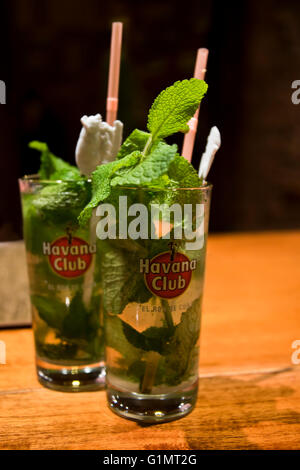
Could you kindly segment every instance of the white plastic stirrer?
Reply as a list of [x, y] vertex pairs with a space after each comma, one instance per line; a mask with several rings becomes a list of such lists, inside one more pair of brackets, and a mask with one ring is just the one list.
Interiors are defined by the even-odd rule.
[[121, 49], [122, 45], [122, 34], [123, 24], [115, 21], [112, 25], [112, 30], [108, 87], [106, 117], [106, 122], [102, 121], [102, 117], [99, 113], [93, 116], [85, 116], [81, 117], [82, 129], [77, 144], [75, 153], [77, 165], [82, 175], [89, 176], [101, 164], [110, 162], [114, 160], [119, 150], [122, 141], [123, 125], [121, 121], [117, 120], [119, 82]]
[[214, 159], [216, 153], [221, 145], [221, 137], [218, 129], [215, 125], [211, 130], [207, 139], [207, 143], [205, 151], [202, 155], [199, 167], [199, 177], [204, 179], [206, 179]]

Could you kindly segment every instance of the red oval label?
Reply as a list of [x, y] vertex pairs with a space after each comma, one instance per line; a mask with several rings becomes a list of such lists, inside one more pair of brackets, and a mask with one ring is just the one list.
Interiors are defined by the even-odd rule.
[[75, 278], [84, 274], [88, 269], [91, 263], [93, 254], [97, 248], [89, 245], [86, 241], [76, 237], [72, 237], [71, 242], [68, 237], [61, 237], [51, 243], [43, 243], [43, 253], [48, 255], [49, 262], [54, 272], [60, 276], [67, 278]]
[[192, 271], [196, 268], [196, 260], [191, 260], [185, 255], [179, 252], [175, 253], [173, 259], [170, 252], [166, 252], [155, 256], [152, 260], [144, 259], [140, 260], [140, 271], [144, 273], [145, 281], [148, 288], [155, 295], [162, 298], [173, 298], [182, 294], [188, 287], [190, 283], [192, 275]]

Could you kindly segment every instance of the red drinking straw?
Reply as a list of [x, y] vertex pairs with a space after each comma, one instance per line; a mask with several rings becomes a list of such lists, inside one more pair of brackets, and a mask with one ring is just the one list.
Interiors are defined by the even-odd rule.
[[107, 99], [106, 106], [106, 121], [109, 125], [113, 126], [114, 121], [116, 120], [118, 107], [119, 78], [120, 72], [120, 62], [122, 42], [122, 35], [123, 23], [119, 22], [113, 22], [112, 26], [111, 47], [110, 52], [109, 76], [108, 85]]
[[[190, 162], [191, 162], [194, 145], [195, 137], [197, 129], [198, 123], [198, 118], [200, 105], [193, 118], [192, 117], [188, 124], [190, 129], [188, 133], [185, 134], [182, 151], [182, 155]], [[197, 56], [194, 73], [194, 77], [199, 79], [204, 80], [206, 71], [207, 60], [208, 58], [209, 50], [205, 48], [198, 49]]]

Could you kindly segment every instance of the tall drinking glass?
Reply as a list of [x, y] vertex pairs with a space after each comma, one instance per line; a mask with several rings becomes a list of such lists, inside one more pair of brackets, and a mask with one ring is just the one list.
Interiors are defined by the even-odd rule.
[[166, 190], [127, 188], [113, 189], [110, 198], [97, 208], [98, 219], [97, 230], [101, 255], [99, 259], [102, 281], [106, 352], [107, 399], [111, 410], [126, 418], [149, 423], [168, 421], [181, 417], [192, 411], [196, 402], [198, 383], [199, 340], [207, 237], [211, 191], [211, 185], [207, 184], [199, 188]]
[[77, 221], [78, 215], [90, 199], [91, 185], [90, 180], [68, 181], [41, 181], [38, 176], [20, 178], [19, 183], [22, 203], [23, 221], [23, 229], [26, 248], [32, 310], [33, 328], [36, 352], [36, 362], [38, 379], [44, 386], [58, 390], [75, 392], [102, 388], [104, 384], [103, 341], [103, 329], [100, 311], [101, 295], [99, 265], [96, 261], [97, 253], [97, 243], [92, 223], [85, 228], [79, 228]]

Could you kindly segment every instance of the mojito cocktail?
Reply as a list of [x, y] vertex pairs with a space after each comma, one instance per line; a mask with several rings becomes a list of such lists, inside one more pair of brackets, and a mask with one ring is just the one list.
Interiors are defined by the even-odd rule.
[[67, 391], [76, 391], [96, 389], [103, 387], [105, 374], [103, 360], [104, 346], [101, 313], [101, 293], [99, 265], [96, 261], [97, 255], [97, 243], [91, 223], [84, 228], [79, 227], [77, 217], [91, 197], [91, 183], [88, 179], [81, 177], [76, 170], [71, 174], [65, 174], [65, 180], [43, 180], [40, 175], [19, 179], [22, 203], [23, 219], [23, 229], [27, 256], [34, 335], [36, 351], [37, 374], [40, 382], [50, 388]]
[[147, 132], [135, 129], [122, 145], [115, 161], [99, 167], [92, 173], [93, 191], [92, 199], [79, 216], [79, 222], [84, 227], [93, 216], [96, 223], [96, 234], [99, 241], [99, 261], [103, 300], [107, 378], [107, 397], [110, 408], [119, 415], [132, 419], [151, 423], [171, 420], [185, 415], [193, 409], [197, 395], [200, 322], [207, 233], [211, 187], [197, 173], [189, 162], [178, 153], [177, 145], [170, 145], [163, 139], [178, 131], [188, 131], [188, 122], [194, 114], [207, 88], [204, 80], [192, 79], [176, 83], [162, 92], [153, 103], [148, 116]]
[[[185, 415], [193, 409], [197, 397], [199, 357], [199, 343], [204, 277], [206, 246], [211, 186], [206, 184], [201, 188], [169, 191], [141, 190], [123, 188], [113, 192], [111, 206], [118, 215], [118, 223], [115, 227], [116, 238], [99, 241], [101, 255], [99, 259], [104, 293], [103, 303], [106, 344], [106, 381], [109, 404], [114, 411], [126, 417], [147, 422], [166, 421]], [[133, 216], [133, 207], [140, 212], [137, 217]], [[124, 201], [128, 201], [128, 213], [125, 212]], [[119, 237], [125, 235], [124, 227], [127, 227], [127, 239]], [[110, 211], [107, 201], [104, 209]], [[169, 203], [156, 204], [165, 200]]]

